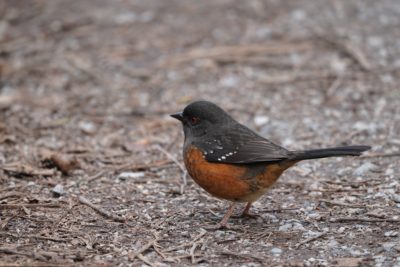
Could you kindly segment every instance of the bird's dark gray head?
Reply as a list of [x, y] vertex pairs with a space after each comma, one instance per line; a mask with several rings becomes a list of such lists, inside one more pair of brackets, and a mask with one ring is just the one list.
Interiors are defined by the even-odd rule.
[[213, 103], [206, 101], [197, 101], [190, 104], [184, 108], [183, 112], [176, 113], [171, 115], [172, 117], [181, 121], [182, 122], [185, 134], [186, 137], [191, 136], [195, 137], [198, 136], [202, 136], [215, 129], [216, 130], [221, 127], [226, 123], [231, 122], [233, 119], [222, 109]]

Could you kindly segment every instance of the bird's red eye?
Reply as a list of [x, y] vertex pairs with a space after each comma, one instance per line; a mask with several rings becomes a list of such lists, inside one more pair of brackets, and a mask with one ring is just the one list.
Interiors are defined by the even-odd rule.
[[197, 124], [200, 120], [200, 118], [198, 117], [191, 117], [190, 120], [191, 124], [193, 125]]

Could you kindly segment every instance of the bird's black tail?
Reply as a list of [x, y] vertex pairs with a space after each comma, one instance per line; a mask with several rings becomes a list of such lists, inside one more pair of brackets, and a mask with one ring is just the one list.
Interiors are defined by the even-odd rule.
[[294, 151], [294, 156], [290, 159], [297, 160], [304, 160], [322, 158], [330, 157], [345, 156], [360, 156], [362, 152], [369, 150], [372, 147], [368, 146], [347, 146], [343, 147], [339, 147], [331, 148], [319, 149], [300, 151]]

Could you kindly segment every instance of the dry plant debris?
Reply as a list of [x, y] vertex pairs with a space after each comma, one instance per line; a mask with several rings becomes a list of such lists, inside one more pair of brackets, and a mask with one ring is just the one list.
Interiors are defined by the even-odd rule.
[[[18, 1], [7, 0], [0, 3], [0, 265], [19, 266], [300, 266], [400, 266], [400, 89], [400, 44], [398, 40], [400, 25], [400, 2], [396, 0], [315, 1], [305, 0], [275, 1], [271, 0], [161, 1], [90, 0]], [[198, 99], [207, 99], [225, 108], [239, 120], [268, 138], [291, 149], [314, 148], [350, 144], [373, 145], [372, 151], [360, 158], [330, 159], [302, 163], [284, 174], [274, 188], [254, 205], [255, 219], [233, 219], [228, 230], [208, 230], [223, 217], [226, 204], [207, 195], [186, 175], [181, 156], [182, 139], [181, 126], [167, 115], [178, 111], [189, 102]]]

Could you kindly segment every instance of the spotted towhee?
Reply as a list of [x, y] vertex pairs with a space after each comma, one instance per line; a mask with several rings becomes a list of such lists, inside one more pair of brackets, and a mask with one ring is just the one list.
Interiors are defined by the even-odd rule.
[[170, 115], [182, 122], [185, 138], [183, 150], [184, 162], [189, 173], [196, 183], [212, 195], [218, 198], [225, 199], [233, 202], [219, 225], [225, 227], [234, 210], [235, 202], [248, 202], [242, 215], [248, 215], [251, 204], [263, 195], [275, 182], [284, 171], [298, 162], [304, 160], [340, 156], [358, 156], [371, 147], [367, 146], [350, 146], [300, 151], [290, 151], [260, 136], [245, 126], [239, 123], [218, 106], [210, 102], [204, 101], [198, 101], [190, 104], [181, 112]]

